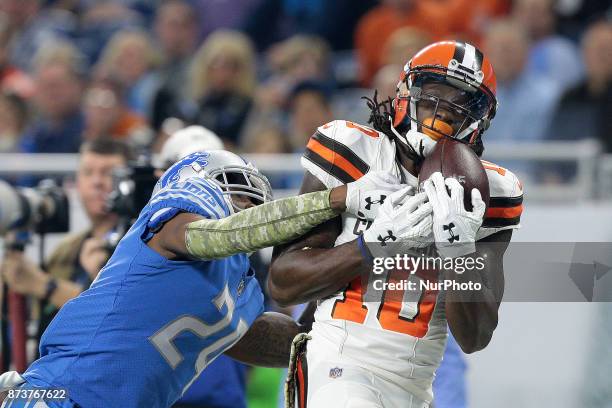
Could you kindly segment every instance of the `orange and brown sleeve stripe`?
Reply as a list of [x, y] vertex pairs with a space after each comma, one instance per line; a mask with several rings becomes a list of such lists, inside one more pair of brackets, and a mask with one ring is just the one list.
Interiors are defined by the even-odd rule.
[[304, 157], [312, 162], [328, 173], [332, 175], [344, 183], [348, 183], [358, 179], [368, 172], [369, 166], [351, 150], [345, 145], [324, 135], [317, 131], [311, 138], [307, 145]]
[[515, 225], [519, 224], [521, 215], [523, 210], [523, 195], [516, 197], [492, 197], [491, 196], [482, 227], [495, 228]]

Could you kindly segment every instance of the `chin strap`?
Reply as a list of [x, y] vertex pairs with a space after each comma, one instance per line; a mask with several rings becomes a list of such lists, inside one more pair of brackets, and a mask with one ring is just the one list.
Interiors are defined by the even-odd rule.
[[405, 136], [400, 135], [395, 128], [391, 126], [391, 130], [393, 134], [392, 140], [396, 141], [396, 148], [400, 150], [404, 155], [414, 162], [416, 167], [420, 167], [425, 157], [424, 151], [425, 147], [422, 140], [420, 142], [418, 147], [418, 151], [410, 144]]

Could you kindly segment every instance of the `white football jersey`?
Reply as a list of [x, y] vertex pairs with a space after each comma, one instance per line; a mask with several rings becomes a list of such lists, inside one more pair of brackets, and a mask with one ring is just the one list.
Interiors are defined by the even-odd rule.
[[[443, 302], [438, 299], [437, 292], [423, 293], [408, 290], [400, 300], [395, 290], [395, 296], [385, 296], [385, 292], [377, 299], [368, 297], [363, 303], [361, 277], [357, 277], [341, 292], [331, 297], [319, 301], [312, 332], [314, 336], [323, 336], [338, 346], [338, 351], [347, 362], [365, 367], [383, 377], [400, 385], [424, 401], [432, 401], [431, 387], [435, 371], [441, 362], [447, 338], [447, 326]], [[376, 130], [344, 120], [336, 120], [318, 128], [316, 134], [311, 137], [301, 163], [304, 168], [320, 180], [326, 187], [331, 188], [354, 181], [370, 171], [390, 171], [402, 179], [403, 183], [417, 186], [418, 179], [397, 164], [395, 142]], [[483, 161], [490, 185], [490, 202], [483, 224], [476, 238], [481, 239], [500, 230], [518, 228], [522, 207], [522, 186], [514, 174], [489, 162]], [[342, 214], [342, 231], [335, 242], [336, 246], [356, 239], [371, 223], [354, 215]]]

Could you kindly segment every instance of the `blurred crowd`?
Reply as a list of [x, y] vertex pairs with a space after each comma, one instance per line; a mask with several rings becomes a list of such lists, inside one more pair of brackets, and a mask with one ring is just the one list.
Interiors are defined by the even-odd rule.
[[394, 95], [399, 72], [413, 53], [432, 41], [448, 38], [463, 39], [479, 45], [492, 61], [498, 80], [499, 111], [484, 142], [598, 139], [609, 153], [612, 149], [612, 102], [610, 82], [612, 69], [612, 9], [606, 0], [332, 0], [105, 0], [0, 0], [0, 152], [75, 153], [84, 141], [102, 138], [124, 140], [143, 153], [157, 152], [170, 132], [186, 124], [200, 124], [217, 133], [231, 150], [249, 153], [301, 152], [315, 128], [336, 117], [366, 123], [369, 113], [360, 96], [370, 96], [375, 88], [384, 97]]

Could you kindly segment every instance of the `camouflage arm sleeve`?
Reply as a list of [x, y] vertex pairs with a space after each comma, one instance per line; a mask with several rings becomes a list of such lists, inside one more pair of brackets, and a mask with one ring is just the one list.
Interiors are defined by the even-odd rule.
[[314, 192], [278, 200], [244, 210], [225, 218], [216, 220], [200, 220], [187, 224], [185, 240], [188, 253], [194, 258], [206, 260], [224, 258], [235, 254], [253, 252], [260, 249], [285, 243], [299, 237], [317, 225], [335, 217], [338, 213], [330, 208], [330, 190]]

